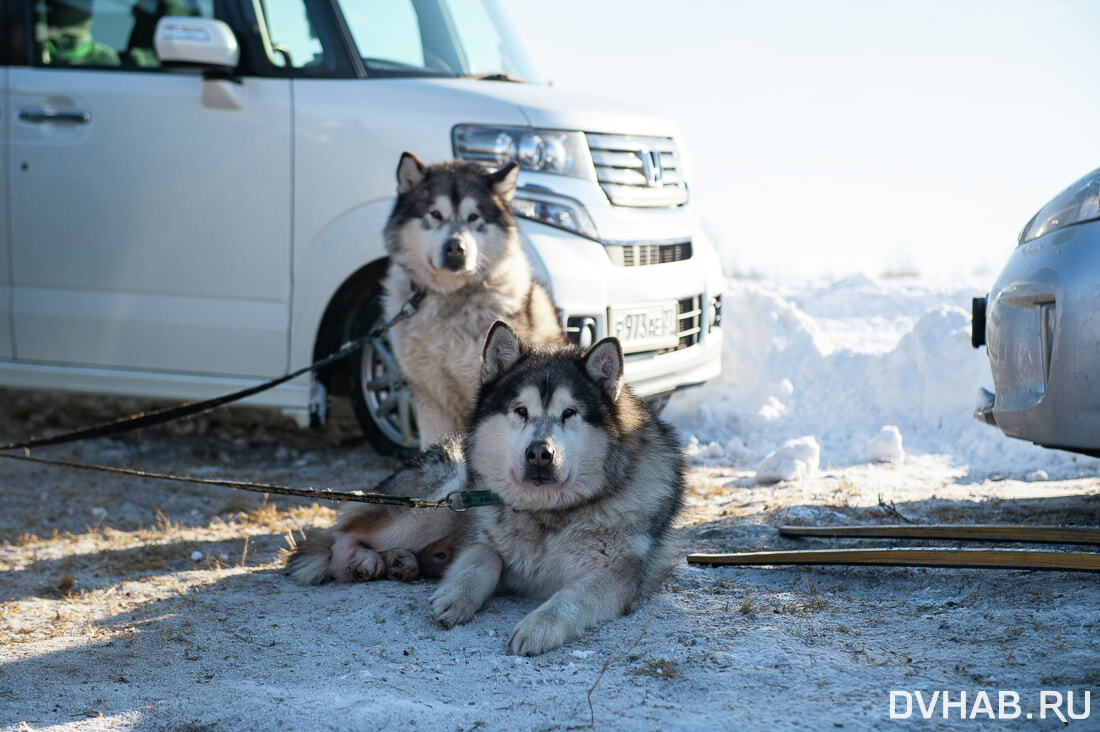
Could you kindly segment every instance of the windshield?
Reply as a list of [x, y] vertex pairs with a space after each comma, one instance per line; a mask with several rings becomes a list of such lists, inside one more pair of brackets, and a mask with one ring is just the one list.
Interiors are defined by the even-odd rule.
[[537, 82], [533, 68], [496, 0], [339, 0], [340, 7], [369, 74], [376, 76], [433, 76], [485, 78]]

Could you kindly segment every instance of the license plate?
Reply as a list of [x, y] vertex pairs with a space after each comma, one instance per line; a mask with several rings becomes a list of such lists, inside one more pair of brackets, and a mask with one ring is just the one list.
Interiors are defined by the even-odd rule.
[[624, 351], [637, 351], [658, 349], [677, 346], [678, 340], [678, 309], [676, 301], [667, 301], [615, 307], [609, 308], [609, 334], [619, 338]]

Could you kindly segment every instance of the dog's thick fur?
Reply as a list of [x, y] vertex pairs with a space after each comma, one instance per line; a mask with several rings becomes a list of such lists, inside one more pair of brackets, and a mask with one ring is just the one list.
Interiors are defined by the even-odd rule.
[[639, 598], [652, 591], [677, 554], [670, 527], [682, 506], [683, 465], [672, 429], [658, 419], [622, 384], [622, 352], [617, 340], [609, 337], [590, 348], [528, 346], [504, 323], [496, 323], [486, 340], [481, 367], [481, 385], [463, 446], [453, 437], [398, 470], [378, 489], [437, 499], [454, 490], [493, 490], [505, 504], [455, 513], [439, 509], [395, 509], [356, 504], [346, 507], [334, 528], [300, 545], [287, 567], [297, 581], [314, 584], [331, 578], [347, 581], [381, 576], [373, 551], [397, 546], [417, 552], [431, 546], [442, 558], [454, 549], [458, 552], [429, 601], [429, 614], [446, 628], [469, 621], [497, 589], [546, 600], [516, 626], [507, 644], [513, 654], [536, 655], [568, 643], [592, 625], [628, 612]]
[[564, 344], [565, 338], [554, 303], [546, 289], [532, 278], [531, 268], [521, 246], [511, 204], [519, 169], [514, 161], [491, 174], [472, 162], [450, 162], [425, 166], [413, 153], [403, 153], [397, 169], [398, 197], [384, 231], [391, 264], [384, 282], [384, 312], [388, 319], [399, 313], [416, 286], [426, 294], [415, 315], [391, 328], [389, 338], [402, 371], [412, 389], [422, 448], [427, 449], [445, 434], [462, 430], [477, 388], [477, 374], [483, 335], [495, 320], [506, 320], [529, 343]]

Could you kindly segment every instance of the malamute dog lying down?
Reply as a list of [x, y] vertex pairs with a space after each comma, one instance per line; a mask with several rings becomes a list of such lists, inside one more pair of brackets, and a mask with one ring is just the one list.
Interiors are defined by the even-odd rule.
[[412, 390], [422, 448], [437, 443], [443, 434], [462, 430], [475, 394], [482, 339], [492, 322], [505, 319], [526, 342], [564, 344], [565, 338], [554, 303], [546, 289], [533, 279], [530, 266], [520, 244], [518, 230], [510, 206], [519, 170], [515, 161], [492, 173], [471, 162], [451, 162], [425, 166], [414, 154], [404, 152], [397, 168], [398, 197], [384, 232], [391, 264], [384, 282], [384, 309], [387, 319], [399, 313], [415, 287], [426, 294], [413, 317], [394, 326], [389, 334], [395, 357]]
[[441, 583], [429, 600], [429, 614], [446, 628], [469, 621], [497, 590], [547, 599], [515, 627], [507, 645], [512, 653], [535, 656], [570, 641], [594, 624], [621, 615], [655, 586], [676, 556], [671, 526], [682, 505], [683, 467], [675, 435], [622, 382], [623, 358], [619, 341], [607, 337], [585, 352], [574, 346], [534, 346], [524, 343], [506, 324], [497, 322], [488, 333], [480, 369], [481, 384], [464, 439], [452, 436], [402, 467], [376, 489], [394, 494], [439, 499], [454, 490], [492, 490], [504, 505], [477, 507], [460, 514], [444, 509], [410, 509], [351, 504], [343, 510], [333, 530], [316, 532], [300, 545], [288, 564], [289, 575], [303, 584], [374, 579], [387, 573], [386, 555], [397, 558], [399, 576], [426, 575], [447, 567]]

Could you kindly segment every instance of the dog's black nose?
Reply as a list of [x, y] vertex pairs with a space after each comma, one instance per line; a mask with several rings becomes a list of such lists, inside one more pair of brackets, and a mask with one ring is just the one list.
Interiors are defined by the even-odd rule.
[[551, 464], [554, 458], [554, 453], [546, 441], [537, 441], [531, 443], [526, 450], [526, 459], [529, 466], [540, 468], [545, 467]]
[[453, 270], [457, 270], [463, 268], [466, 262], [466, 248], [460, 239], [456, 237], [451, 237], [444, 242], [443, 249], [443, 263], [446, 268]]

